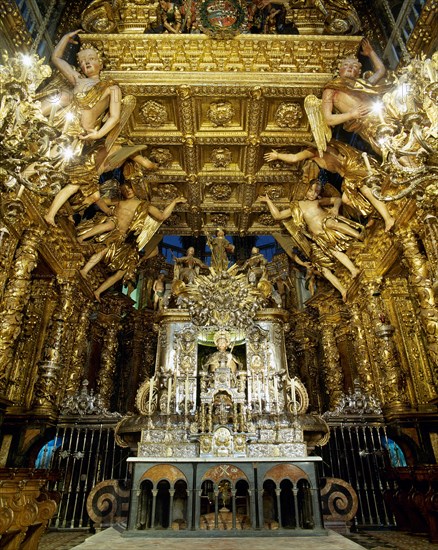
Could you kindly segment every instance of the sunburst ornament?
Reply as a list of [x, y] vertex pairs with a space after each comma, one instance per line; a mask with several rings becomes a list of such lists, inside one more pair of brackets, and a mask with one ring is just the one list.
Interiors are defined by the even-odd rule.
[[197, 275], [194, 285], [188, 285], [183, 289], [178, 287], [179, 295], [178, 300], [180, 305], [188, 310], [193, 323], [197, 326], [207, 326], [221, 329], [232, 327], [243, 329], [253, 324], [258, 311], [266, 305], [267, 301], [266, 288], [260, 289], [248, 283], [246, 275], [242, 273], [237, 275], [230, 273], [233, 267], [226, 272], [211, 276]]

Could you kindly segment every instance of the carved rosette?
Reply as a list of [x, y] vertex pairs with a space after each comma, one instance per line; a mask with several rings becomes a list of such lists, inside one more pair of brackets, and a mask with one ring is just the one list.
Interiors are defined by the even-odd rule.
[[8, 388], [10, 375], [13, 363], [14, 345], [21, 332], [24, 310], [30, 296], [31, 274], [37, 263], [38, 256], [37, 249], [43, 233], [39, 230], [31, 229], [24, 233], [19, 247], [16, 252], [11, 271], [14, 275], [10, 278], [4, 293], [3, 301], [4, 307], [0, 317], [0, 393], [5, 394]]
[[225, 147], [224, 148], [216, 148], [212, 151], [210, 156], [210, 160], [216, 168], [227, 168], [230, 164], [232, 159], [232, 155], [231, 150]]
[[215, 200], [222, 201], [227, 200], [231, 197], [232, 191], [232, 186], [227, 183], [215, 184], [211, 185], [210, 190], [210, 192], [212, 196]]
[[168, 202], [172, 201], [174, 199], [180, 195], [178, 189], [175, 185], [171, 184], [161, 184], [163, 185], [159, 185], [156, 189], [157, 196], [162, 200]]
[[155, 127], [159, 127], [165, 125], [168, 119], [167, 111], [164, 105], [160, 102], [153, 100], [148, 100], [140, 107], [139, 111], [142, 119], [147, 126]]
[[302, 106], [298, 103], [281, 103], [278, 108], [274, 116], [275, 121], [278, 126], [282, 128], [296, 128], [300, 126], [302, 121], [303, 113]]
[[216, 127], [221, 127], [225, 126], [230, 123], [234, 116], [235, 112], [234, 108], [230, 102], [224, 101], [218, 102], [212, 102], [210, 105], [206, 115], [208, 120]]
[[283, 185], [273, 184], [266, 184], [264, 187], [264, 193], [262, 194], [268, 195], [271, 200], [277, 200], [281, 199], [285, 197], [286, 191]]
[[229, 215], [226, 213], [216, 213], [211, 215], [211, 222], [214, 226], [219, 227], [226, 227], [228, 223], [229, 219]]
[[164, 168], [168, 168], [172, 165], [173, 157], [169, 150], [165, 148], [153, 148], [149, 155], [150, 160], [157, 163], [160, 167]]

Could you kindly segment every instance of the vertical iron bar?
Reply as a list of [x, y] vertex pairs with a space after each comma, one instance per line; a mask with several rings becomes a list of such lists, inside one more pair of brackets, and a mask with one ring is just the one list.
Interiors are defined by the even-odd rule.
[[[66, 520], [67, 520], [71, 497], [72, 497], [74, 482], [74, 476], [77, 457], [75, 456], [78, 450], [79, 442], [81, 433], [81, 429], [77, 427], [77, 433], [75, 447], [74, 451], [72, 454], [71, 474], [68, 492], [67, 504], [66, 509]], [[74, 525], [74, 519], [72, 516], [70, 528]]]
[[[365, 498], [368, 510], [368, 514], [369, 522], [371, 519], [371, 510], [369, 500], [368, 489], [368, 485], [366, 477], [365, 470], [363, 464], [363, 459], [360, 454], [361, 450], [361, 443], [359, 437], [359, 427], [355, 425], [354, 429], [356, 434], [358, 452], [359, 454], [359, 461], [360, 463], [364, 490], [365, 494]], [[361, 451], [364, 452], [364, 450]]]
[[88, 458], [86, 470], [86, 476], [84, 486], [84, 497], [82, 503], [80, 517], [79, 527], [83, 527], [83, 520], [85, 504], [89, 493], [92, 487], [89, 486], [90, 482], [89, 477], [91, 459], [93, 455], [93, 443], [94, 437], [96, 430], [92, 428], [90, 431], [91, 435], [89, 445], [85, 446], [88, 448]]
[[375, 519], [377, 524], [380, 523], [380, 518], [378, 513], [376, 496], [375, 493], [375, 486], [373, 476], [373, 470], [370, 463], [372, 459], [374, 454], [374, 448], [368, 449], [367, 427], [369, 430], [369, 428], [366, 424], [363, 429], [364, 438], [366, 455], [366, 461], [368, 468], [371, 494], [373, 498], [375, 514]]
[[[86, 426], [83, 434], [82, 449], [83, 450], [79, 452], [81, 452], [83, 456], [77, 459], [78, 461], [78, 477], [76, 485], [76, 492], [74, 501], [72, 521], [71, 528], [74, 528], [76, 521], [76, 511], [78, 503], [79, 498], [81, 494], [80, 486], [81, 482], [81, 474], [84, 461], [88, 428]], [[84, 496], [82, 493], [82, 499]]]
[[350, 449], [351, 455], [353, 459], [354, 472], [356, 472], [355, 479], [355, 483], [353, 487], [357, 492], [359, 496], [360, 502], [360, 507], [359, 507], [361, 518], [361, 523], [365, 523], [363, 510], [362, 495], [362, 491], [357, 474], [358, 468], [356, 461], [356, 454], [358, 451], [354, 447], [352, 436], [351, 434], [352, 428], [350, 425], [348, 428], [348, 434], [350, 442]]
[[95, 460], [95, 466], [93, 476], [93, 486], [96, 485], [98, 478], [99, 474], [100, 460], [100, 449], [102, 436], [103, 426], [101, 423], [99, 426], [99, 436], [96, 449]]

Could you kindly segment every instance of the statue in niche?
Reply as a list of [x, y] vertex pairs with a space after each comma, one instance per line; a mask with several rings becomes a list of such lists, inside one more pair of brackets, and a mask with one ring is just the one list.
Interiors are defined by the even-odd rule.
[[228, 269], [229, 260], [228, 257], [228, 253], [233, 253], [235, 248], [233, 244], [232, 244], [225, 238], [225, 234], [223, 228], [218, 228], [216, 232], [216, 236], [211, 240], [208, 236], [207, 241], [209, 247], [210, 247], [212, 254], [211, 265], [214, 270], [219, 273]]
[[165, 275], [162, 273], [160, 273], [155, 281], [154, 280], [152, 291], [153, 289], [153, 307], [154, 311], [159, 311], [162, 309], [165, 292]]
[[159, 0], [159, 4], [158, 17], [160, 23], [160, 27], [163, 33], [177, 34], [181, 33], [182, 21], [182, 15], [177, 3], [170, 2], [165, 0]]
[[231, 370], [232, 374], [236, 374], [238, 370], [242, 365], [240, 361], [233, 355], [231, 351], [227, 351], [231, 342], [229, 334], [225, 331], [218, 331], [214, 336], [214, 342], [218, 350], [207, 357], [204, 367], [209, 372], [213, 374], [218, 368], [228, 367]]

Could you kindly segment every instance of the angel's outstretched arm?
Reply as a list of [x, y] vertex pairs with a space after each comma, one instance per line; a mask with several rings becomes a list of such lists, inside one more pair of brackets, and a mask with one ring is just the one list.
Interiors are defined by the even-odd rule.
[[266, 203], [274, 219], [280, 221], [291, 217], [292, 215], [290, 208], [285, 209], [281, 211], [278, 210], [278, 209], [273, 203], [270, 198], [266, 195], [267, 196], [261, 197], [260, 196], [259, 200]]

